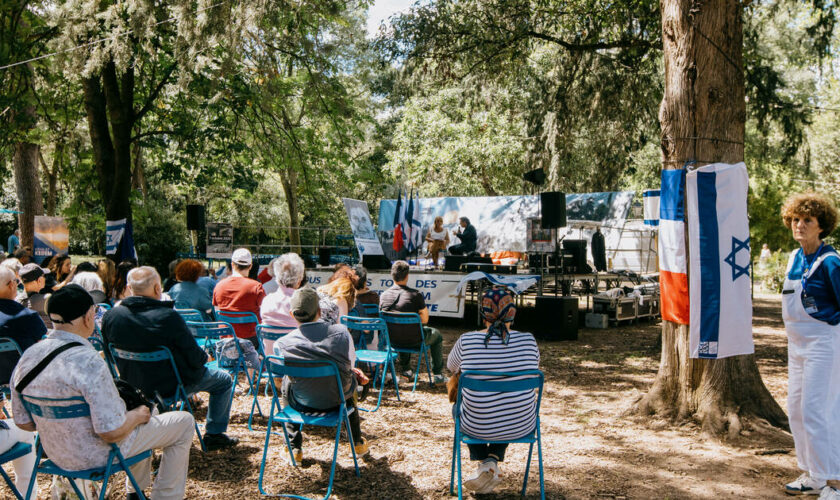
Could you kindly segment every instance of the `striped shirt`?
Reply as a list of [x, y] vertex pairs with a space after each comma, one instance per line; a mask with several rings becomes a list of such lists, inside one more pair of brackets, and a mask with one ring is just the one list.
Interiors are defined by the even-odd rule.
[[[480, 392], [464, 389], [462, 393], [462, 402], [460, 413], [462, 432], [472, 437], [487, 440], [515, 440], [532, 432], [536, 424], [536, 399], [534, 391], [526, 391], [510, 393], [498, 393]], [[447, 368], [453, 373], [460, 371], [477, 370], [507, 372], [538, 369], [540, 355], [538, 347], [531, 333], [511, 331], [508, 345], [504, 345], [498, 337], [492, 337], [485, 346], [484, 341], [486, 333], [478, 331], [464, 333], [458, 340], [448, 356]]]

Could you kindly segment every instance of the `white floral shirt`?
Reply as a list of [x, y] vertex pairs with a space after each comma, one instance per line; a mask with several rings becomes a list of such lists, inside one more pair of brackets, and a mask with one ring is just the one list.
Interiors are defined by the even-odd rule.
[[[97, 435], [119, 429], [125, 422], [126, 407], [118, 392], [105, 362], [87, 340], [77, 335], [59, 330], [52, 330], [47, 338], [26, 349], [11, 377], [12, 401], [15, 424], [20, 425], [35, 422], [44, 451], [56, 465], [68, 470], [82, 470], [104, 466], [111, 447]], [[90, 416], [65, 419], [50, 419], [31, 415], [23, 406], [20, 395], [14, 388], [25, 375], [52, 351], [69, 342], [78, 342], [83, 345], [68, 349], [52, 360], [47, 366], [23, 391], [28, 396], [59, 399], [82, 396], [90, 408]], [[136, 436], [137, 428], [119, 445], [123, 450], [128, 449]]]

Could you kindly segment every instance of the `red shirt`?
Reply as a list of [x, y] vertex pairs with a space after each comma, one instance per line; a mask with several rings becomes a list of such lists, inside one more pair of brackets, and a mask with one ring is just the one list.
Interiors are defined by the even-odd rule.
[[268, 267], [265, 267], [258, 275], [257, 277], [260, 283], [263, 284], [273, 279], [271, 275], [268, 272]]
[[[224, 311], [247, 312], [254, 312], [260, 321], [260, 306], [266, 295], [261, 284], [257, 281], [239, 276], [234, 275], [221, 280], [216, 286], [213, 293], [213, 305], [217, 308]], [[255, 324], [233, 324], [237, 337], [242, 338], [250, 338], [256, 335]]]

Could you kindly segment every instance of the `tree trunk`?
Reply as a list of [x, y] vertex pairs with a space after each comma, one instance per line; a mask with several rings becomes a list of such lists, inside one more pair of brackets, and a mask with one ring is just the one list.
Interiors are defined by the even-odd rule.
[[41, 151], [39, 149], [39, 159], [43, 172], [47, 177], [47, 206], [46, 211], [47, 215], [53, 217], [56, 215], [57, 194], [57, 182], [60, 160], [64, 151], [64, 145], [60, 143], [56, 145], [53, 160], [53, 164], [51, 170], [47, 165]]
[[[34, 252], [34, 216], [43, 214], [43, 203], [39, 169], [39, 159], [40, 149], [37, 144], [23, 141], [16, 143], [14, 149], [13, 162], [18, 208], [22, 212], [19, 216], [20, 240], [21, 247], [29, 247], [30, 251]], [[34, 107], [28, 106], [22, 112], [33, 125], [37, 120]]]
[[281, 173], [281, 179], [289, 211], [290, 219], [290, 223], [289, 234], [291, 246], [290, 251], [295, 252], [299, 254], [301, 250], [300, 247], [301, 243], [299, 225], [299, 214], [297, 198], [297, 172], [291, 168], [286, 168]]
[[[742, 9], [738, 0], [714, 0], [701, 3], [689, 0], [661, 0], [665, 73], [665, 94], [660, 108], [661, 144], [664, 169], [680, 168], [689, 160], [701, 164], [717, 162], [735, 163], [743, 161], [746, 111], [742, 51]], [[651, 389], [635, 406], [641, 414], [659, 414], [678, 419], [694, 418], [700, 422], [705, 431], [714, 434], [726, 432], [731, 439], [739, 434], [745, 420], [760, 418], [777, 427], [787, 428], [787, 417], [763, 383], [753, 355], [732, 357], [719, 360], [689, 359], [689, 326], [664, 321], [662, 331], [662, 351], [659, 371]]]

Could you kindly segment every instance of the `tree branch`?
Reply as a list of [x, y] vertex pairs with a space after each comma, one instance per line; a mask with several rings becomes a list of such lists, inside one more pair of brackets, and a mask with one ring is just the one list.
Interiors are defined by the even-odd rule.
[[134, 123], [139, 123], [147, 112], [150, 111], [153, 106], [154, 102], [157, 98], [165, 85], [167, 84], [170, 77], [178, 65], [174, 62], [165, 72], [158, 84], [149, 95], [141, 109], [134, 114]]

